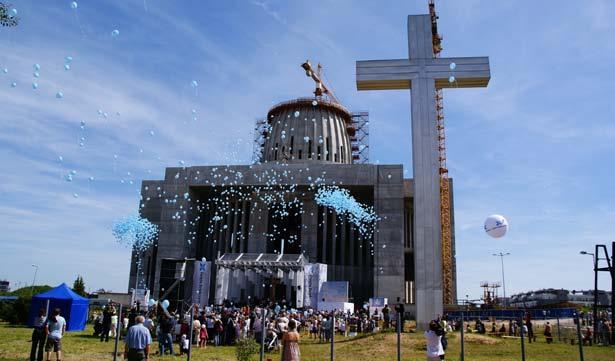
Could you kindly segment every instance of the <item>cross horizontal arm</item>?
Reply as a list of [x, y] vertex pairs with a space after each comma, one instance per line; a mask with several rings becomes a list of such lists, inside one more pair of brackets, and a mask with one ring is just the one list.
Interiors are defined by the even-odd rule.
[[356, 61], [356, 81], [358, 90], [383, 90], [406, 89], [410, 89], [410, 81], [413, 77], [417, 77], [420, 69], [414, 62], [407, 59], [399, 59], [395, 60], [380, 60]]
[[[427, 67], [428, 77], [434, 78], [436, 83], [436, 88], [456, 88], [479, 87], [486, 87], [490, 79], [490, 66], [488, 57], [456, 57], [454, 58], [436, 58], [432, 60], [431, 64]], [[450, 83], [449, 77], [454, 76], [455, 81]], [[455, 63], [455, 69], [451, 69], [450, 64]]]
[[[458, 58], [436, 58], [412, 60], [405, 59], [356, 61], [356, 81], [358, 90], [385, 90], [408, 89], [412, 88], [412, 80], [421, 77], [431, 78], [435, 80], [437, 88], [474, 87], [486, 87], [490, 78], [489, 57], [460, 57]], [[449, 83], [449, 77], [455, 76], [455, 82]], [[453, 61], [456, 65], [455, 69], [450, 69], [450, 65]]]

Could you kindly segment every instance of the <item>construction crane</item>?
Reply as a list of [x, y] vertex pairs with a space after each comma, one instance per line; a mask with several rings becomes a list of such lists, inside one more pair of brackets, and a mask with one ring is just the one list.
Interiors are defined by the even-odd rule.
[[[456, 297], [454, 289], [454, 274], [453, 259], [450, 198], [450, 185], [446, 160], [445, 129], [444, 125], [443, 102], [442, 88], [436, 88], [436, 95], [437, 128], [438, 136], [440, 196], [441, 246], [441, 251], [443, 291], [443, 304], [453, 304]], [[432, 44], [434, 57], [439, 57], [442, 50], [442, 37], [438, 34], [437, 23], [438, 17], [435, 10], [434, 0], [429, 0], [429, 11], [431, 19], [432, 31]]]
[[320, 63], [318, 63], [316, 71], [313, 69], [311, 64], [309, 60], [300, 65], [305, 70], [306, 76], [312, 78], [316, 84], [314, 94], [317, 98], [321, 98], [325, 96], [332, 102], [340, 104], [338, 100], [330, 89], [323, 83], [322, 78], [322, 67]]

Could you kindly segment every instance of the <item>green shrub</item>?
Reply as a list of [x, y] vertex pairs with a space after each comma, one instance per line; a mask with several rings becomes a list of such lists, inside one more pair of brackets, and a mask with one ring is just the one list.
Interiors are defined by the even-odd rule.
[[4, 301], [0, 302], [0, 320], [8, 322], [11, 324], [26, 324], [28, 320], [29, 312], [31, 301], [31, 297], [20, 297], [14, 301]]
[[252, 355], [258, 353], [260, 349], [260, 345], [251, 338], [244, 338], [246, 339], [241, 339], [237, 341], [236, 353], [237, 357], [237, 361], [249, 361]]

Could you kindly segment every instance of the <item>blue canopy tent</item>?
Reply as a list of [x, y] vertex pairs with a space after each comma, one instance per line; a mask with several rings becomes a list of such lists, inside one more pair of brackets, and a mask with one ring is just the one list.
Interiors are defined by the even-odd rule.
[[50, 316], [56, 307], [61, 310], [60, 315], [65, 318], [67, 323], [66, 331], [77, 331], [85, 329], [89, 307], [89, 299], [80, 296], [74, 292], [64, 283], [57, 287], [46, 292], [33, 296], [29, 314], [28, 325], [32, 326], [35, 318], [41, 308], [45, 309], [49, 299], [49, 314]]

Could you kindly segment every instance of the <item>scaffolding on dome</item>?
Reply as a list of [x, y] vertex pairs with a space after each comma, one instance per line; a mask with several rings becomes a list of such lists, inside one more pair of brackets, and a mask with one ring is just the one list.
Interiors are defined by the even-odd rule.
[[358, 112], [353, 112], [351, 125], [354, 131], [350, 138], [353, 162], [355, 164], [364, 164], [369, 163], [369, 113], [366, 111], [360, 111]]
[[267, 119], [263, 118], [260, 118], [255, 120], [253, 143], [252, 160], [252, 164], [257, 164], [261, 162], [263, 154], [263, 149], [267, 135], [268, 137], [269, 126], [267, 123]]

